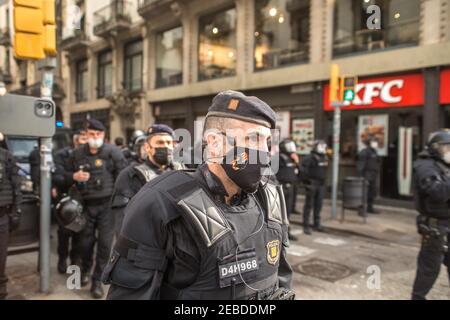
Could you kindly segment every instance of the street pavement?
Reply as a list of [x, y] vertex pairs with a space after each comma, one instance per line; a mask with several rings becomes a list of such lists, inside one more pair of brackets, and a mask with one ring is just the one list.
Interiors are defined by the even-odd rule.
[[[409, 210], [384, 207], [379, 207], [381, 214], [377, 215], [369, 215], [366, 222], [353, 211], [347, 211], [342, 223], [339, 209], [337, 220], [331, 220], [331, 209], [329, 205], [325, 205], [322, 213], [323, 223], [326, 228], [325, 233], [313, 232], [312, 236], [302, 234], [301, 215], [295, 214], [291, 217], [293, 233], [299, 237], [298, 241], [292, 242], [288, 255], [288, 259], [295, 271], [293, 285], [297, 295], [297, 299], [361, 299], [366, 300], [389, 299], [410, 299], [412, 286], [415, 278], [416, 261], [420, 246], [420, 237], [417, 233], [415, 224], [416, 212]], [[441, 273], [435, 285], [429, 294], [427, 299], [440, 300], [450, 300], [450, 292], [449, 281], [446, 268], [442, 265]], [[298, 201], [297, 210], [301, 211], [302, 201]]]
[[[369, 215], [366, 222], [353, 211], [346, 211], [345, 221], [331, 219], [329, 201], [325, 201], [323, 212], [323, 225], [327, 228], [325, 233], [314, 232], [312, 236], [302, 234], [301, 215], [293, 213], [291, 227], [293, 233], [298, 236], [298, 241], [292, 242], [288, 252], [288, 259], [294, 268], [293, 287], [299, 299], [409, 299], [415, 275], [416, 260], [419, 249], [420, 239], [416, 232], [415, 222], [416, 212], [400, 208], [379, 207], [381, 215]], [[84, 288], [69, 290], [66, 285], [69, 275], [59, 275], [56, 270], [57, 257], [56, 252], [56, 228], [52, 230], [51, 294], [39, 294], [39, 279], [37, 269], [37, 251], [8, 257], [7, 270], [9, 277], [9, 299], [82, 300], [91, 299], [88, 286]], [[438, 300], [450, 300], [450, 289], [446, 269], [442, 266], [440, 277], [427, 298]], [[301, 211], [304, 198], [299, 197], [296, 210]]]

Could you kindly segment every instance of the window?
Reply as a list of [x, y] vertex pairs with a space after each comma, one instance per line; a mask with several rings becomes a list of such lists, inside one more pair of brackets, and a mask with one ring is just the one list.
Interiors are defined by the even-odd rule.
[[124, 76], [124, 87], [127, 91], [131, 92], [138, 91], [142, 90], [142, 65], [143, 55], [142, 51], [143, 47], [142, 40], [138, 40], [130, 43], [125, 46]]
[[183, 58], [183, 30], [181, 26], [173, 29], [163, 32], [157, 34], [156, 55], [156, 87], [164, 87], [182, 84]]
[[256, 70], [269, 69], [308, 61], [309, 57], [310, 10], [310, 0], [257, 0], [255, 8], [255, 48], [254, 57]]
[[98, 55], [98, 76], [97, 97], [102, 98], [110, 96], [112, 93], [112, 51], [108, 50], [103, 52]]
[[205, 80], [235, 75], [236, 71], [236, 9], [233, 8], [228, 10], [205, 16], [200, 18], [199, 25], [199, 80]]
[[[333, 52], [334, 56], [358, 52], [362, 52], [388, 48], [388, 47], [417, 45], [419, 40], [420, 4], [420, 0], [336, 0], [334, 16], [334, 37]], [[372, 5], [377, 5], [381, 11], [381, 28], [372, 30], [368, 28], [368, 20], [372, 13], [367, 14], [367, 8]]]
[[88, 66], [87, 61], [85, 58], [84, 60], [78, 61], [76, 65], [76, 93], [75, 91], [76, 98], [76, 102], [80, 102], [87, 101], [88, 91]]

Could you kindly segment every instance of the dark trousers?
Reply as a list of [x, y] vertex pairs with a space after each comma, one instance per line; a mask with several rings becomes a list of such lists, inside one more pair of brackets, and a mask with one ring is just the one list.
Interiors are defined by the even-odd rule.
[[444, 245], [450, 246], [450, 232], [440, 237], [433, 237], [423, 238], [420, 252], [417, 261], [417, 271], [415, 281], [413, 287], [412, 300], [424, 300], [436, 281], [439, 275], [442, 263], [443, 263], [447, 266], [447, 270], [450, 283], [450, 253], [447, 249], [447, 252], [444, 251]]
[[325, 193], [325, 186], [322, 184], [313, 184], [315, 183], [305, 186], [306, 197], [303, 212], [303, 227], [310, 227], [310, 213], [313, 208], [314, 216], [314, 226], [319, 227], [321, 223], [320, 213], [322, 208], [323, 200]]
[[299, 187], [298, 183], [294, 183], [293, 185], [293, 189], [292, 206], [292, 212], [295, 212], [296, 210], [296, 205], [298, 192], [300, 187]]
[[95, 267], [92, 276], [92, 281], [100, 281], [103, 270], [109, 260], [114, 234], [114, 219], [111, 213], [109, 200], [104, 203], [93, 206], [87, 205], [85, 208], [87, 220], [87, 224], [82, 232], [82, 273], [90, 273], [94, 263], [94, 250], [96, 245]]
[[285, 199], [286, 208], [288, 219], [294, 210], [294, 185], [292, 184], [283, 184], [283, 191]]
[[70, 256], [71, 263], [74, 264], [79, 263], [81, 259], [81, 247], [82, 233], [77, 233], [67, 229], [60, 225], [57, 232], [58, 238], [58, 243], [57, 250], [59, 259], [66, 260]]
[[370, 179], [372, 180], [367, 180], [368, 184], [367, 189], [367, 208], [373, 208], [374, 199], [376, 198], [377, 192], [377, 180], [375, 179]]
[[0, 219], [0, 300], [6, 299], [7, 293], [7, 283], [8, 279], [5, 274], [8, 244], [9, 234], [9, 219], [7, 214], [4, 214]]

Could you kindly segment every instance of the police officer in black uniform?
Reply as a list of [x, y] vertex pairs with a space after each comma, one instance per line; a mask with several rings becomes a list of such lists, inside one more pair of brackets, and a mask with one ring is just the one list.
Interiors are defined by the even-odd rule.
[[[276, 177], [279, 183], [283, 186], [283, 190], [285, 198], [286, 208], [288, 219], [294, 210], [295, 200], [295, 193], [294, 188], [297, 181], [298, 169], [298, 165], [295, 161], [292, 155], [295, 154], [296, 150], [295, 142], [289, 139], [286, 139], [280, 142], [279, 149], [280, 149], [279, 156], [279, 168]], [[289, 230], [288, 236], [291, 241], [297, 241], [298, 239], [296, 236], [292, 235]]]
[[367, 197], [367, 212], [369, 213], [376, 214], [380, 213], [373, 207], [374, 200], [377, 194], [377, 181], [379, 174], [380, 161], [377, 152], [378, 146], [378, 142], [374, 136], [370, 135], [365, 142], [366, 148], [360, 151], [358, 155], [357, 166], [357, 172], [359, 176], [364, 178], [368, 182]]
[[329, 161], [328, 157], [326, 153], [327, 149], [327, 144], [322, 140], [316, 140], [310, 154], [303, 158], [300, 168], [300, 176], [303, 183], [304, 183], [306, 196], [303, 212], [303, 220], [304, 234], [311, 235], [310, 220], [310, 213], [313, 208], [314, 218], [313, 230], [321, 232], [324, 231], [321, 225], [321, 219], [320, 215], [326, 190], [326, 180]]
[[158, 176], [167, 171], [178, 170], [183, 168], [181, 164], [173, 161], [174, 137], [174, 133], [173, 129], [166, 125], [162, 124], [154, 124], [148, 130], [148, 134], [144, 145], [146, 157], [145, 162], [141, 164], [135, 163], [129, 166], [120, 173], [116, 181], [111, 203], [112, 205], [112, 211], [115, 218], [116, 233], [118, 236], [122, 225], [125, 207], [128, 203], [146, 183]]
[[[92, 283], [91, 292], [93, 297], [97, 299], [103, 297], [103, 289], [100, 280], [103, 269], [107, 262], [109, 257], [114, 234], [114, 219], [110, 209], [110, 201], [115, 181], [121, 170], [126, 167], [126, 161], [123, 155], [116, 146], [104, 143], [105, 131], [104, 125], [96, 119], [90, 119], [87, 123], [86, 133], [87, 137], [87, 144], [81, 146], [73, 151], [70, 162], [73, 178], [76, 187], [82, 197], [84, 210], [87, 218], [87, 223], [82, 233], [82, 285], [87, 285], [94, 260], [94, 247], [97, 242], [95, 266], [92, 276]], [[96, 237], [96, 230], [99, 235]]]
[[[78, 130], [73, 136], [73, 147], [67, 146], [57, 151], [54, 155], [54, 162], [55, 168], [52, 177], [52, 182], [55, 188], [55, 192], [54, 195], [57, 201], [69, 193], [70, 189], [73, 185], [73, 179], [71, 170], [70, 161], [73, 150], [87, 143], [87, 138], [84, 130]], [[58, 232], [58, 245], [57, 249], [58, 255], [58, 260], [57, 269], [60, 274], [65, 274], [67, 269], [67, 259], [70, 254], [71, 265], [77, 265], [81, 267], [81, 234], [69, 230], [60, 224], [59, 223]]]
[[275, 128], [275, 113], [267, 104], [255, 97], [248, 97], [241, 93], [233, 91], [218, 93], [209, 109], [205, 125], [206, 162], [193, 173], [182, 171], [172, 171], [155, 178], [143, 187], [127, 206], [122, 229], [109, 263], [103, 274], [103, 282], [111, 285], [108, 295], [110, 299], [292, 299], [295, 295], [289, 290], [292, 271], [286, 259], [287, 233], [288, 224], [281, 186], [272, 185], [263, 175], [269, 173], [269, 148], [271, 129]]
[[7, 293], [7, 288], [6, 284], [8, 280], [5, 273], [7, 255], [9, 232], [17, 228], [20, 221], [20, 206], [22, 199], [22, 195], [20, 189], [20, 179], [18, 173], [18, 168], [15, 160], [12, 154], [7, 149], [5, 137], [0, 132], [0, 300], [6, 299]]
[[422, 243], [417, 262], [417, 271], [412, 294], [412, 299], [419, 300], [426, 299], [426, 296], [432, 287], [438, 277], [442, 263], [446, 264], [450, 284], [450, 255], [449, 251], [450, 239], [450, 132], [448, 129], [435, 132], [431, 134], [427, 146], [424, 151], [419, 154], [419, 158], [415, 161], [413, 169], [414, 183], [416, 194], [416, 208], [419, 213], [417, 220], [418, 231], [422, 237]]
[[145, 162], [146, 156], [144, 153], [143, 145], [144, 145], [146, 137], [144, 131], [140, 130], [135, 130], [132, 135], [130, 139], [129, 147], [122, 148], [121, 150], [126, 160], [128, 165], [137, 164], [141, 164]]

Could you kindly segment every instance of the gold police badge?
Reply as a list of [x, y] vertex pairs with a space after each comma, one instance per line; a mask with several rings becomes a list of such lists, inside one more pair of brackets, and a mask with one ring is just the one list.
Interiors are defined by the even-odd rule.
[[274, 265], [278, 262], [280, 255], [280, 241], [278, 240], [274, 240], [269, 242], [268, 242], [266, 246], [267, 250], [267, 259], [268, 263]]
[[103, 164], [103, 163], [102, 159], [96, 159], [95, 162], [95, 166], [98, 168], [102, 166]]

